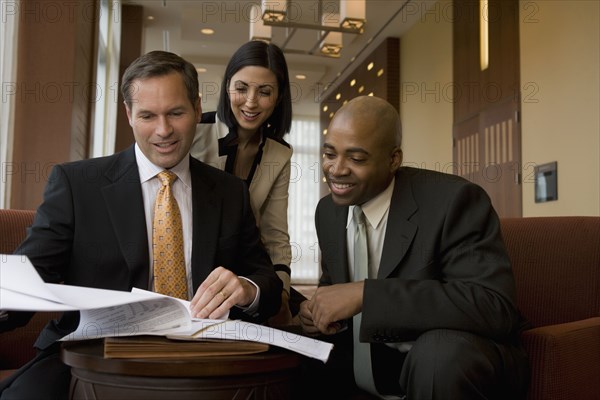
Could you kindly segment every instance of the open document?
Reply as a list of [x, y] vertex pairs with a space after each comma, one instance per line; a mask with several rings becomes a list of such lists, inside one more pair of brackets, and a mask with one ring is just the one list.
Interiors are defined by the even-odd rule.
[[230, 319], [221, 321], [211, 321], [207, 322], [200, 320], [196, 320], [192, 322], [192, 331], [188, 334], [183, 334], [175, 333], [166, 335], [167, 338], [185, 340], [223, 340], [250, 341], [268, 344], [287, 349], [309, 357], [317, 359], [326, 362], [333, 347], [334, 346], [330, 343], [307, 337], [294, 333], [244, 321]]
[[312, 358], [326, 361], [333, 346], [329, 343], [257, 324], [235, 320], [226, 320], [227, 316], [217, 320], [191, 318], [187, 301], [136, 288], [129, 292], [47, 283], [43, 281], [27, 257], [19, 255], [0, 255], [0, 310], [33, 311], [80, 311], [80, 323], [76, 330], [61, 340], [65, 341], [141, 335], [157, 335], [175, 339], [196, 340], [210, 339], [255, 341], [284, 348]]

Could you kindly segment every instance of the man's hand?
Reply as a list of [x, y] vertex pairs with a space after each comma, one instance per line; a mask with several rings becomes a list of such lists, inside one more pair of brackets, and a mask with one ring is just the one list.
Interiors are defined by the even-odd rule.
[[299, 313], [299, 317], [300, 323], [304, 333], [309, 336], [314, 336], [320, 333], [316, 326], [315, 327], [312, 318], [312, 311], [309, 306], [311, 305], [310, 300], [305, 300], [300, 304]]
[[363, 295], [363, 281], [319, 287], [311, 299], [300, 304], [300, 322], [305, 333], [309, 335], [314, 335], [320, 333], [329, 335], [337, 333], [341, 328], [341, 323], [339, 322], [349, 318], [361, 312]]
[[240, 278], [234, 273], [223, 267], [215, 268], [200, 286], [192, 299], [190, 309], [192, 317], [206, 319], [216, 319], [223, 315], [232, 307], [236, 305], [241, 306], [249, 306], [256, 297], [256, 287], [244, 279]]

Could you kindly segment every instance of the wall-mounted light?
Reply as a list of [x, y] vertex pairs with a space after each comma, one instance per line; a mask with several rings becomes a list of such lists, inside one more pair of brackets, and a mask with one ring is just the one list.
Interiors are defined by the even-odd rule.
[[480, 20], [480, 67], [482, 71], [487, 69], [489, 66], [489, 13], [488, 0], [480, 0], [480, 12], [479, 16]]

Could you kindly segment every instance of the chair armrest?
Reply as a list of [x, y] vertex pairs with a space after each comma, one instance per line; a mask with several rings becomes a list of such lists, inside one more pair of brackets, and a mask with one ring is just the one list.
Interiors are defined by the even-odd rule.
[[524, 331], [521, 336], [523, 345], [529, 356], [531, 368], [531, 381], [529, 393], [529, 399], [561, 399], [565, 398], [592, 399], [597, 399], [600, 392], [600, 329], [600, 316], [573, 322], [540, 327]]

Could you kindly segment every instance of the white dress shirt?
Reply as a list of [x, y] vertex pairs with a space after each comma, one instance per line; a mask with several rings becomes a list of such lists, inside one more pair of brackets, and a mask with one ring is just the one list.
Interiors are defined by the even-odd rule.
[[[192, 191], [189, 156], [185, 156], [177, 165], [170, 169], [179, 178], [172, 183], [172, 192], [177, 201], [182, 219], [184, 254], [188, 291], [188, 300], [192, 299], [195, 293], [193, 286], [191, 264], [193, 233], [193, 216]], [[155, 200], [161, 183], [156, 175], [165, 169], [154, 165], [143, 153], [136, 142], [135, 147], [136, 161], [138, 166], [143, 198], [149, 246], [150, 274], [149, 288], [154, 289], [154, 282], [152, 240], [154, 209]], [[247, 307], [236, 306], [249, 315], [254, 314], [258, 308], [260, 296], [260, 288], [250, 279], [239, 276], [256, 287], [256, 295], [253, 302]]]
[[[366, 219], [366, 223], [368, 242], [369, 266], [368, 275], [370, 279], [376, 279], [380, 263], [383, 247], [383, 243], [387, 226], [387, 221], [395, 180], [395, 178], [383, 192], [367, 202], [361, 205]], [[347, 223], [347, 245], [350, 276], [353, 276], [354, 268], [354, 258], [353, 260], [354, 248], [353, 238], [355, 227], [355, 223], [353, 220], [353, 212], [354, 206], [350, 206]]]
[[[182, 219], [184, 255], [185, 260], [189, 299], [190, 301], [194, 294], [193, 288], [191, 266], [191, 260], [193, 233], [192, 224], [193, 219], [191, 179], [189, 165], [189, 157], [184, 157], [180, 163], [169, 170], [176, 174], [178, 179], [173, 182], [172, 187], [172, 191], [179, 207]], [[153, 164], [143, 153], [136, 142], [135, 147], [135, 154], [139, 172], [143, 198], [149, 246], [150, 274], [150, 278], [149, 287], [153, 289], [153, 255], [152, 246], [153, 240], [152, 235], [154, 211], [154, 205], [157, 194], [161, 186], [161, 182], [156, 175], [165, 169]]]
[[[374, 198], [361, 205], [366, 220], [366, 224], [368, 240], [368, 259], [369, 279], [376, 279], [380, 265], [390, 206], [395, 182], [395, 177], [387, 188]], [[353, 220], [353, 210], [354, 206], [350, 206], [347, 223], [347, 245], [349, 270], [350, 276], [353, 276], [354, 268], [354, 242], [353, 238], [355, 227], [355, 223]], [[401, 342], [397, 343], [387, 343], [385, 344], [400, 351], [406, 352], [412, 347], [412, 343], [406, 342]]]

